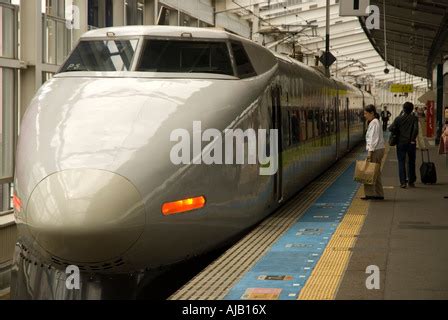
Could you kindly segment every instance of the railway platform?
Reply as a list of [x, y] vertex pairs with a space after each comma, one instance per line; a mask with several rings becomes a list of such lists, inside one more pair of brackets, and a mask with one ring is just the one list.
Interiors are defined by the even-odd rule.
[[[431, 161], [435, 162], [438, 170], [438, 185], [425, 185], [418, 183], [415, 189], [400, 189], [397, 178], [397, 160], [395, 152], [390, 152], [384, 167], [383, 173], [385, 189], [386, 201], [370, 203], [365, 223], [359, 235], [344, 276], [335, 299], [378, 299], [393, 300], [448, 299], [448, 253], [445, 247], [448, 242], [448, 199], [443, 198], [448, 195], [448, 158], [438, 155], [437, 148], [431, 148]], [[365, 269], [368, 264], [376, 265], [380, 268], [381, 284], [379, 290], [367, 290], [364, 284], [366, 278]], [[422, 161], [420, 152], [418, 152], [417, 171]]]
[[[431, 160], [437, 164], [439, 180], [437, 185], [425, 185], [418, 183], [414, 189], [400, 189], [395, 148], [389, 148], [383, 161], [383, 175], [386, 201], [362, 201], [363, 187], [353, 181], [354, 161], [365, 156], [363, 148], [358, 149], [342, 159], [318, 179], [299, 193], [276, 213], [267, 219], [173, 295], [170, 300], [289, 300], [444, 299], [448, 299], [448, 276], [446, 272], [448, 264], [448, 252], [443, 248], [448, 239], [448, 200], [443, 198], [448, 194], [448, 171], [445, 158], [438, 155], [435, 147], [430, 147]], [[375, 272], [374, 286], [367, 285]], [[420, 155], [417, 162], [417, 171], [422, 161]]]

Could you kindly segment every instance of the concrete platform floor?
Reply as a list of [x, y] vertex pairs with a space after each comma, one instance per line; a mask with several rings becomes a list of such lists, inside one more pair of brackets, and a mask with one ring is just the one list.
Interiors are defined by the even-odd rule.
[[9, 292], [5, 292], [5, 293], [0, 292], [0, 300], [10, 300], [10, 294]]
[[[420, 152], [418, 151], [417, 171], [418, 181], [416, 189], [401, 189], [398, 177], [398, 165], [395, 148], [391, 148], [387, 158], [383, 172], [386, 200], [382, 202], [372, 202], [369, 209], [369, 213], [354, 250], [347, 271], [339, 288], [337, 299], [361, 300], [380, 299], [392, 300], [399, 299], [448, 299], [448, 200], [443, 198], [448, 195], [448, 170], [446, 157], [438, 155], [437, 150], [434, 146], [431, 150], [431, 160], [437, 164], [439, 181], [437, 185], [421, 185], [419, 169], [422, 161]], [[366, 268], [371, 265], [377, 265], [380, 270], [380, 290], [368, 290], [365, 285], [367, 280]]]

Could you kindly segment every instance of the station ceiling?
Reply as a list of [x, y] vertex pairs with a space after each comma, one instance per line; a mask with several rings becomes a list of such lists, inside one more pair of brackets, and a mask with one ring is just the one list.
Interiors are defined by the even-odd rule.
[[[425, 78], [431, 79], [434, 64], [442, 62], [445, 55], [448, 55], [448, 0], [371, 0], [370, 3], [379, 7], [381, 14], [381, 30], [370, 30], [366, 28], [365, 18], [360, 18], [361, 24], [371, 43], [385, 61], [387, 54], [387, 59], [388, 63], [415, 76]], [[386, 36], [384, 33], [384, 16], [386, 19]], [[387, 46], [385, 44], [385, 35], [387, 40]]]
[[[413, 84], [417, 87], [426, 88], [428, 76], [425, 66], [427, 59], [417, 55], [418, 49], [412, 50], [416, 52], [411, 60], [407, 57], [411, 51], [408, 44], [407, 48], [398, 46], [398, 40], [392, 37], [395, 42], [395, 57], [389, 53], [393, 46], [389, 40], [388, 59], [389, 74], [383, 73], [386, 67], [384, 47], [380, 46], [384, 41], [382, 25], [378, 32], [367, 33], [363, 20], [356, 17], [342, 17], [339, 13], [339, 2], [331, 0], [330, 11], [331, 37], [331, 51], [338, 61], [331, 67], [332, 75], [347, 81], [361, 83], [371, 82], [373, 79], [381, 84], [398, 83]], [[287, 44], [295, 43], [297, 48], [304, 54], [311, 56], [320, 55], [325, 48], [326, 4], [326, 0], [232, 0], [234, 11], [244, 19], [252, 19], [257, 15], [253, 10], [253, 5], [258, 2], [260, 6], [259, 16], [261, 24], [259, 32], [265, 34], [264, 29], [282, 43]], [[394, 10], [391, 6], [387, 13], [387, 23], [390, 19], [391, 32], [395, 32], [395, 16]], [[428, 32], [425, 47], [428, 53], [432, 39], [428, 39], [430, 34], [435, 38], [435, 33]], [[394, 3], [411, 3], [411, 0], [385, 0], [390, 6]], [[446, 6], [439, 6], [434, 12], [440, 13], [441, 8], [448, 6], [448, 0], [434, 0], [433, 2], [444, 2]], [[372, 4], [382, 7], [383, 0], [371, 0]], [[401, 33], [411, 30], [410, 27], [403, 26]], [[291, 31], [296, 32], [295, 36], [291, 37]], [[423, 68], [415, 65], [422, 64]], [[267, 43], [267, 47], [273, 46]], [[408, 15], [407, 20], [411, 20]], [[403, 51], [398, 51], [399, 47]], [[400, 66], [400, 56], [402, 57]]]

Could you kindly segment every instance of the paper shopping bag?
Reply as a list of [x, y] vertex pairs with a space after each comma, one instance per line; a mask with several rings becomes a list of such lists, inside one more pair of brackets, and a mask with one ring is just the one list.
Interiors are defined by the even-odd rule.
[[362, 161], [357, 161], [356, 163], [356, 167], [355, 172], [354, 181], [364, 184], [369, 185], [373, 185], [375, 184], [380, 173], [381, 167], [380, 169], [380, 164], [370, 162], [366, 160]]

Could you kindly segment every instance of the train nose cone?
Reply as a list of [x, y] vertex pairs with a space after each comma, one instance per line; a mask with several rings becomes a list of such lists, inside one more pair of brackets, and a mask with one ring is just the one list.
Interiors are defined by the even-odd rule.
[[120, 257], [136, 243], [143, 232], [145, 223], [145, 211], [143, 202], [139, 193], [132, 183], [117, 174], [105, 171], [84, 169], [63, 171], [52, 175], [43, 180], [33, 191], [26, 209], [26, 222], [31, 233], [42, 248], [52, 255], [70, 262], [78, 262], [91, 263], [107, 261]]

